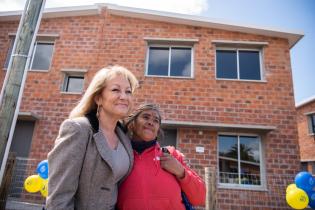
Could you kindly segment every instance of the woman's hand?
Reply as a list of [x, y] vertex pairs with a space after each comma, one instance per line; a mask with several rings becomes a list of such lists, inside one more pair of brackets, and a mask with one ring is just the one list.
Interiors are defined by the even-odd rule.
[[160, 163], [162, 168], [169, 172], [173, 174], [179, 179], [181, 179], [185, 177], [185, 170], [181, 163], [175, 158], [171, 155], [167, 153], [162, 153], [162, 155], [160, 158]]

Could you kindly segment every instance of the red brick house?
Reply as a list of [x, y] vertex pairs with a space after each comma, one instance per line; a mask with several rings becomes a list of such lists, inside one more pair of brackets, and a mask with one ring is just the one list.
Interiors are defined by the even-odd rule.
[[[58, 132], [60, 123], [66, 118], [97, 70], [105, 66], [116, 64], [123, 65], [132, 71], [138, 78], [141, 86], [136, 93], [135, 105], [146, 102], [153, 102], [159, 104], [164, 114], [163, 126], [166, 131], [166, 142], [175, 145], [186, 155], [192, 167], [202, 175], [206, 166], [212, 166], [217, 171], [217, 209], [242, 209], [250, 207], [257, 209], [285, 209], [285, 186], [292, 181], [300, 166], [300, 160], [290, 58], [290, 49], [304, 36], [298, 33], [215, 21], [202, 17], [101, 4], [92, 6], [47, 9], [44, 14], [37, 38], [27, 79], [12, 147], [20, 156], [43, 160], [51, 149]], [[2, 12], [0, 16], [0, 65], [4, 67], [0, 72], [0, 84], [3, 83], [10, 52], [20, 16], [19, 12]]]
[[298, 135], [300, 150], [301, 161], [302, 169], [306, 171], [308, 171], [313, 174], [315, 174], [315, 96], [312, 97], [307, 99], [303, 101], [296, 105], [297, 115]]

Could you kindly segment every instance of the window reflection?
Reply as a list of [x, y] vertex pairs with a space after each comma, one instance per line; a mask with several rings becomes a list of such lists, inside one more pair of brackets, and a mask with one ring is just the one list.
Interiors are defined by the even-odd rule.
[[261, 185], [260, 170], [261, 170], [260, 151], [260, 139], [257, 137], [241, 136], [237, 136], [219, 135], [219, 163], [220, 181], [221, 183], [238, 184]]

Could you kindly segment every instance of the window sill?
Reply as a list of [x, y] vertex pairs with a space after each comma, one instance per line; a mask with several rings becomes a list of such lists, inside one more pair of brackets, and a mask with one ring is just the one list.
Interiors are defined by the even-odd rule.
[[174, 76], [170, 76], [156, 75], [145, 75], [145, 77], [153, 77], [160, 78], [175, 79], [186, 79], [191, 80], [195, 78], [191, 77], [186, 77]]
[[250, 80], [236, 79], [219, 78], [216, 78], [216, 80], [223, 81], [230, 81], [243, 82], [247, 82], [262, 83], [267, 83], [267, 81], [265, 80]]
[[47, 70], [34, 69], [30, 69], [27, 71], [32, 72], [40, 72], [45, 73], [49, 72], [49, 69]]
[[59, 93], [63, 94], [76, 95], [81, 95], [84, 93], [82, 92], [68, 92], [62, 91]]
[[[28, 69], [28, 72], [41, 72], [46, 73], [50, 71], [48, 70], [38, 70], [40, 69], [36, 70], [38, 69], [32, 70], [33, 69]], [[7, 71], [7, 68], [3, 68], [3, 71]]]
[[310, 133], [307, 135], [311, 136], [315, 136], [315, 133]]
[[256, 186], [246, 185], [232, 184], [228, 184], [218, 183], [218, 188], [221, 189], [229, 189], [242, 190], [259, 191], [268, 191], [265, 186]]

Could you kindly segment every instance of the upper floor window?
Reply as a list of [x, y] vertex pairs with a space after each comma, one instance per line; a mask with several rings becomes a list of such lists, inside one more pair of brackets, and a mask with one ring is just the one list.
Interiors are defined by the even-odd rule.
[[219, 180], [221, 184], [225, 184], [241, 186], [262, 186], [262, 180], [261, 173], [262, 169], [261, 152], [261, 145], [260, 138], [257, 136], [233, 135], [219, 135], [218, 138], [219, 164]]
[[86, 70], [82, 69], [62, 69], [61, 71], [63, 72], [64, 76], [64, 80], [62, 88], [62, 92], [71, 93], [81, 93], [83, 92], [84, 84], [84, 75], [86, 72]]
[[[30, 70], [42, 71], [46, 71], [49, 70], [51, 63], [53, 52], [54, 46], [54, 42], [52, 41], [36, 41], [34, 46], [30, 63]], [[7, 55], [5, 63], [4, 68], [8, 68], [9, 63], [13, 48], [14, 40], [15, 39], [12, 39], [10, 45]]]
[[261, 50], [249, 49], [237, 49], [221, 48], [217, 48], [216, 53], [216, 77], [221, 79], [226, 79], [249, 80], [262, 80], [261, 55]]
[[315, 134], [315, 113], [308, 115], [308, 119], [309, 131], [310, 134]]
[[146, 74], [152, 76], [180, 77], [192, 77], [193, 48], [188, 46], [156, 46], [152, 45], [148, 47], [147, 62], [147, 69]]
[[53, 42], [44, 42], [36, 41], [33, 52], [31, 64], [31, 70], [48, 70], [50, 67], [53, 52], [54, 44]]

